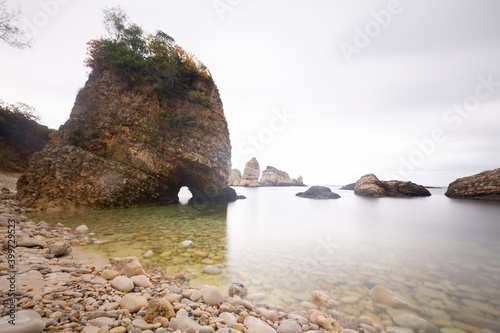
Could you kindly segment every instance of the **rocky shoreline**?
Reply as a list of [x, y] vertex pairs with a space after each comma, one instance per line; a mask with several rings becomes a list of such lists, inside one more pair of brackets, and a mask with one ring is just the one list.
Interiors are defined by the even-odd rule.
[[[43, 221], [36, 224], [23, 215], [29, 210], [20, 208], [12, 193], [8, 198], [0, 201], [0, 241], [2, 248], [0, 259], [0, 332], [81, 332], [85, 333], [152, 332], [243, 332], [248, 333], [297, 332], [340, 332], [349, 333], [360, 332], [381, 333], [385, 332], [382, 324], [367, 316], [359, 318], [351, 316], [345, 317], [333, 309], [337, 303], [321, 291], [314, 291], [309, 300], [307, 310], [298, 311], [261, 303], [250, 295], [246, 298], [246, 287], [234, 282], [226, 293], [213, 286], [191, 286], [188, 282], [196, 276], [196, 272], [188, 268], [174, 277], [157, 268], [146, 272], [136, 257], [117, 258], [108, 260], [74, 245], [81, 243], [93, 235], [85, 225], [72, 229], [61, 224], [51, 226]], [[18, 246], [9, 250], [9, 230], [14, 230]], [[15, 288], [11, 288], [11, 281], [15, 281]]]

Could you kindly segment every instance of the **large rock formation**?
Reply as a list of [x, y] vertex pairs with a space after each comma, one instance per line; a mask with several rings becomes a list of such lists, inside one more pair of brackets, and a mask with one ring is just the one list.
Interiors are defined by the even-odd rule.
[[259, 182], [258, 182], [260, 174], [260, 166], [256, 158], [254, 156], [251, 160], [246, 163], [240, 184], [238, 185], [241, 186], [256, 187], [260, 186]]
[[242, 179], [242, 176], [240, 171], [236, 169], [232, 169], [230, 173], [229, 178], [228, 185], [231, 186], [239, 186]]
[[262, 173], [259, 183], [263, 186], [302, 186], [304, 185], [302, 181], [302, 176], [299, 176], [300, 183], [295, 179], [291, 179], [289, 175], [285, 172], [277, 169], [269, 165]]
[[473, 199], [496, 200], [500, 200], [500, 169], [485, 171], [475, 175], [457, 179], [450, 184], [445, 194], [447, 196], [453, 198], [468, 198]]
[[[78, 94], [69, 119], [60, 129], [56, 144], [50, 145], [33, 156], [28, 169], [18, 182], [18, 198], [23, 206], [44, 209], [54, 207], [124, 207], [177, 202], [179, 189], [183, 186], [187, 186], [198, 202], [205, 202], [236, 199], [236, 193], [227, 186], [231, 164], [231, 149], [227, 124], [217, 88], [211, 80], [197, 79], [190, 87], [189, 96], [198, 97], [167, 100], [161, 100], [146, 86], [134, 86], [108, 71], [93, 73]], [[204, 96], [201, 104], [199, 96]]]
[[311, 186], [307, 191], [298, 193], [295, 195], [302, 198], [321, 199], [336, 199], [341, 198], [339, 197], [341, 196], [336, 193], [332, 192], [330, 188], [321, 186]]
[[361, 177], [356, 183], [354, 190], [356, 195], [370, 197], [400, 197], [423, 196], [430, 196], [430, 193], [424, 186], [415, 184], [411, 182], [398, 181], [394, 180], [388, 181], [381, 181], [373, 174], [368, 174]]

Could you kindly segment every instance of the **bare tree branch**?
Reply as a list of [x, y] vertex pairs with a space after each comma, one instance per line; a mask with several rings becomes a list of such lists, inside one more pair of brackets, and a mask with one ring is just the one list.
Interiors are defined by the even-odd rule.
[[8, 45], [16, 48], [23, 49], [31, 47], [32, 40], [28, 38], [25, 31], [24, 31], [16, 25], [21, 17], [22, 13], [19, 7], [17, 10], [7, 8], [4, 0], [0, 0], [0, 41], [2, 41]]

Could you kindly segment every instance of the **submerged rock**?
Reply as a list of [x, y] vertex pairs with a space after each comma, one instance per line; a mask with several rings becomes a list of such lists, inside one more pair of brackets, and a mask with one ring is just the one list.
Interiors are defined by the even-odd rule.
[[354, 190], [356, 195], [370, 197], [409, 197], [416, 196], [423, 197], [432, 195], [424, 186], [415, 184], [411, 182], [398, 181], [394, 180], [388, 181], [381, 181], [373, 174], [368, 174], [361, 177], [356, 183]]
[[259, 182], [258, 182], [260, 174], [260, 166], [256, 158], [254, 156], [251, 160], [246, 163], [241, 180], [239, 186], [257, 187], [260, 186]]
[[485, 171], [475, 175], [457, 179], [450, 184], [445, 194], [447, 196], [451, 198], [464, 198], [490, 200], [500, 200], [500, 169]]
[[332, 192], [330, 188], [321, 186], [311, 186], [307, 191], [298, 193], [295, 195], [302, 198], [321, 199], [336, 199], [341, 198], [339, 197], [341, 196], [336, 193]]
[[91, 73], [84, 87], [79, 91], [69, 119], [60, 129], [56, 141], [32, 156], [28, 169], [19, 179], [17, 185], [17, 196], [21, 206], [44, 209], [63, 207], [126, 207], [177, 202], [180, 188], [187, 185], [196, 201], [208, 202], [237, 200], [235, 190], [227, 187], [231, 163], [231, 149], [227, 124], [218, 90], [212, 80], [197, 78], [187, 86], [187, 96], [195, 94], [202, 96], [208, 103], [198, 103], [180, 95], [170, 100], [160, 100], [157, 94], [148, 93], [149, 87], [129, 88], [133, 84], [107, 70]]
[[247, 295], [248, 291], [248, 289], [241, 283], [237, 282], [233, 282], [229, 288], [228, 291], [229, 296], [232, 297], [236, 295], [237, 296], [243, 297]]
[[372, 288], [370, 292], [370, 296], [375, 300], [382, 303], [390, 306], [394, 308], [409, 309], [413, 309], [413, 306], [408, 303], [404, 301], [402, 297], [388, 289], [380, 285], [377, 285]]
[[319, 307], [330, 308], [338, 304], [336, 302], [324, 293], [318, 290], [316, 290], [312, 292], [311, 298], [311, 302]]
[[438, 328], [428, 321], [415, 315], [411, 314], [401, 314], [393, 318], [394, 322], [400, 326], [410, 328], [416, 330], [420, 330], [424, 331], [428, 333], [438, 333]]

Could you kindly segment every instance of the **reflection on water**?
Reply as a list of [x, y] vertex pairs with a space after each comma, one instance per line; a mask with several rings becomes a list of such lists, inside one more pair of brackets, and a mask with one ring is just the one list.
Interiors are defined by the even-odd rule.
[[[109, 257], [135, 255], [147, 266], [163, 268], [173, 275], [189, 267], [199, 274], [192, 284], [204, 283], [216, 285], [224, 289], [235, 280], [246, 285], [251, 293], [262, 293], [266, 302], [300, 309], [306, 306], [312, 290], [321, 289], [338, 302], [337, 311], [357, 316], [368, 315], [387, 326], [391, 326], [394, 310], [372, 301], [368, 292], [374, 284], [382, 284], [418, 306], [419, 314], [440, 327], [448, 327], [473, 332], [479, 328], [500, 329], [500, 207], [499, 203], [447, 199], [443, 190], [432, 190], [433, 197], [406, 199], [372, 199], [357, 197], [350, 191], [336, 191], [343, 197], [338, 200], [319, 201], [294, 197], [298, 188], [237, 188], [238, 193], [249, 198], [225, 205], [204, 207], [185, 205], [113, 210], [84, 210], [64, 213], [38, 214], [37, 218], [53, 223], [60, 222], [72, 228], [85, 223], [104, 243], [87, 245]], [[207, 264], [221, 267], [223, 275], [206, 275], [201, 272]], [[193, 241], [194, 247], [183, 248], [179, 243], [185, 240]], [[150, 249], [155, 254], [147, 259], [142, 256]]]

